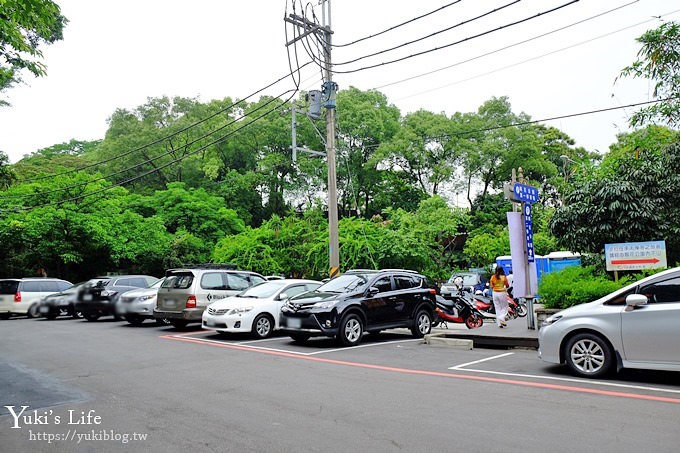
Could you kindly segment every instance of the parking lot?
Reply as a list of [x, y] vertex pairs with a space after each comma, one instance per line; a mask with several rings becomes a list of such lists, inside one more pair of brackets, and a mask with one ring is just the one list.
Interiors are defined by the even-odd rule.
[[[680, 392], [677, 373], [629, 371], [603, 380], [574, 379], [565, 369], [540, 362], [533, 349], [476, 348], [469, 350], [424, 344], [401, 329], [365, 337], [360, 346], [346, 348], [327, 338], [313, 338], [301, 345], [282, 335], [255, 341], [247, 335], [220, 336], [192, 325], [182, 330], [145, 323], [140, 328], [106, 318], [96, 322], [63, 318], [55, 320], [13, 318], [2, 323], [0, 383], [3, 387], [0, 421], [0, 440], [11, 451], [94, 451], [112, 451], [120, 447], [124, 434], [147, 434], [146, 440], [128, 440], [125, 451], [287, 451], [305, 449], [311, 451], [344, 451], [349, 448], [361, 451], [418, 451], [419, 446], [450, 451], [453, 433], [460, 451], [514, 451], [540, 451], [527, 445], [525, 431], [529, 426], [539, 443], [561, 438], [562, 445], [575, 447], [577, 437], [602, 451], [628, 451], [652, 443], [654, 451], [674, 451], [678, 438], [675, 428]], [[4, 406], [27, 406], [45, 416], [45, 424], [12, 428], [13, 417]], [[514, 417], [521, 422], [517, 429], [507, 431], [507, 443], [496, 449], [488, 434], [487, 425]], [[94, 432], [94, 437], [60, 441], [58, 447], [36, 438], [35, 433], [70, 435]], [[64, 426], [70, 412], [85, 417], [92, 412], [101, 417], [101, 424]], [[618, 434], [625, 420], [635, 420], [635, 433]], [[122, 440], [96, 438], [101, 429]], [[582, 430], [587, 425], [600, 427], [599, 432]], [[62, 424], [54, 423], [59, 414]]]

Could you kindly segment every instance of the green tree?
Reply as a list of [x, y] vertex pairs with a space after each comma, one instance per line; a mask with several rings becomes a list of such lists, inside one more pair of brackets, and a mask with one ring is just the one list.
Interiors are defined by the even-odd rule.
[[10, 165], [9, 158], [4, 152], [0, 151], [0, 189], [6, 189], [11, 186], [16, 179], [16, 175]]
[[[50, 0], [3, 0], [0, 4], [0, 93], [21, 82], [21, 71], [25, 69], [37, 77], [46, 75], [46, 66], [40, 61], [43, 57], [41, 47], [63, 39], [63, 28], [68, 21], [61, 13], [59, 6]], [[0, 106], [7, 105], [6, 101], [0, 99]]]
[[641, 109], [630, 118], [630, 124], [634, 127], [659, 120], [673, 127], [680, 125], [680, 74], [680, 24], [673, 22], [666, 22], [655, 29], [647, 31], [636, 40], [643, 45], [638, 53], [638, 59], [631, 65], [624, 68], [621, 72], [621, 77], [646, 78], [654, 84], [653, 95], [659, 102]]
[[641, 152], [638, 158], [628, 155], [607, 160], [597, 167], [583, 168], [574, 175], [574, 188], [565, 199], [565, 205], [556, 211], [550, 223], [551, 232], [565, 249], [583, 252], [603, 253], [605, 243], [635, 242], [657, 240], [665, 240], [669, 251], [668, 256], [669, 262], [675, 262], [679, 259], [680, 215], [676, 207], [680, 201], [680, 143], [676, 143], [659, 153]]
[[398, 130], [400, 113], [397, 107], [389, 103], [385, 95], [377, 91], [361, 91], [354, 87], [341, 91], [337, 95], [338, 115], [338, 156], [337, 173], [338, 199], [342, 210], [358, 209], [367, 217], [379, 212], [372, 208], [371, 204], [377, 193], [383, 180], [384, 172], [378, 170], [379, 159], [373, 158], [379, 145], [391, 139]]

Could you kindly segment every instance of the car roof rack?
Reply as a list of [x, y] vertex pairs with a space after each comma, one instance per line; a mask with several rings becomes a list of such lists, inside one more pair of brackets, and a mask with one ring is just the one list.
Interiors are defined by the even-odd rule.
[[236, 270], [239, 268], [235, 264], [225, 263], [203, 263], [199, 264], [186, 264], [181, 268], [176, 269], [217, 269], [232, 270]]

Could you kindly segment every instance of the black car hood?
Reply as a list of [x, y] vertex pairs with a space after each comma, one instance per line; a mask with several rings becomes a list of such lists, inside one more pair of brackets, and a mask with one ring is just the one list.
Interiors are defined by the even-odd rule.
[[307, 305], [331, 299], [339, 299], [348, 297], [346, 293], [320, 292], [315, 291], [311, 291], [293, 297], [289, 299], [290, 302], [300, 304]]

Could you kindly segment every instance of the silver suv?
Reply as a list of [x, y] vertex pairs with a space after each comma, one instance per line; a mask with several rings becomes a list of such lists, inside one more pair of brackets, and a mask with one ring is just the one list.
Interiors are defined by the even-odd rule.
[[29, 317], [35, 317], [39, 316], [39, 307], [41, 299], [47, 295], [60, 292], [74, 285], [70, 282], [60, 279], [41, 277], [31, 278], [0, 279], [0, 319], [7, 319], [13, 314], [23, 314]]
[[156, 307], [152, 315], [158, 320], [167, 319], [175, 328], [182, 328], [191, 323], [201, 323], [202, 315], [208, 305], [218, 300], [235, 295], [248, 288], [267, 280], [263, 276], [255, 272], [236, 270], [231, 266], [215, 265], [205, 265], [181, 269], [171, 269], [166, 271], [165, 279], [158, 291]]

